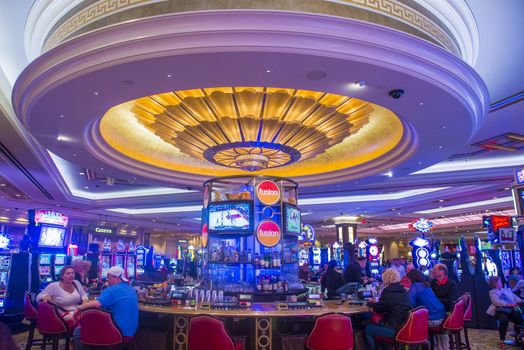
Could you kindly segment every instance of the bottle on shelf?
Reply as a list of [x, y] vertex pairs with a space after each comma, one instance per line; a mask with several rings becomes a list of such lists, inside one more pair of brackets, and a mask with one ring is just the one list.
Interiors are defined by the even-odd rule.
[[247, 253], [247, 257], [246, 257], [248, 262], [251, 262], [252, 258], [252, 254], [251, 249], [248, 249]]

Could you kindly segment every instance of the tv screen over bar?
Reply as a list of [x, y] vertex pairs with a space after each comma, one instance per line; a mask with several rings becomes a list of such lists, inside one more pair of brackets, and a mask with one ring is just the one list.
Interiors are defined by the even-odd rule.
[[243, 202], [232, 202], [210, 203], [209, 206], [209, 217], [208, 228], [209, 232], [220, 233], [250, 233], [252, 230], [252, 206], [251, 202]]
[[295, 234], [297, 235], [301, 233], [301, 214], [300, 210], [296, 207], [292, 205], [286, 203], [284, 206], [285, 216], [285, 234]]

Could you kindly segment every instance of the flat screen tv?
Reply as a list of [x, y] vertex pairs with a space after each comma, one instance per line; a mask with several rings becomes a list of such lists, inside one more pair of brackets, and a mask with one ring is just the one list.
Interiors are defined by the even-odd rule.
[[47, 226], [42, 225], [39, 239], [38, 243], [38, 247], [59, 248], [63, 248], [64, 244], [66, 229], [65, 227], [61, 227]]
[[292, 234], [299, 235], [301, 232], [301, 213], [299, 209], [291, 204], [285, 203], [284, 206], [284, 220], [285, 234]]
[[247, 234], [252, 232], [253, 213], [252, 204], [250, 201], [237, 201], [231, 202], [210, 203], [208, 209], [209, 213], [208, 228], [208, 232], [213, 233], [243, 233]]

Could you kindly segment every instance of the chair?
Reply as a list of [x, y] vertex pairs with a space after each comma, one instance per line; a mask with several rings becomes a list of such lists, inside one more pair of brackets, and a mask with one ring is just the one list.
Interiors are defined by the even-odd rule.
[[68, 350], [70, 338], [72, 334], [72, 330], [62, 316], [60, 316], [57, 306], [49, 302], [42, 302], [38, 304], [37, 313], [37, 327], [39, 331], [43, 336], [42, 345], [42, 349], [45, 349], [48, 341], [52, 341], [53, 350], [58, 350], [58, 343], [60, 339], [65, 338], [65, 349]]
[[428, 340], [428, 323], [429, 311], [424, 307], [418, 307], [411, 310], [407, 319], [397, 332], [394, 338], [376, 337], [375, 338], [378, 342], [390, 344], [392, 345], [394, 349], [405, 347], [418, 346], [424, 348]]
[[[437, 327], [432, 327], [428, 329], [431, 335], [444, 333], [449, 331], [450, 343], [450, 350], [457, 350], [461, 348], [460, 339], [460, 332], [464, 327], [464, 300], [459, 298], [454, 304], [452, 309], [450, 313], [443, 321], [441, 325]], [[431, 337], [431, 345], [433, 349], [433, 337]]]
[[465, 342], [464, 344], [460, 339], [460, 335], [459, 333], [460, 348], [458, 349], [464, 349], [471, 350], [467, 328], [467, 323], [472, 321], [472, 299], [470, 294], [471, 293], [465, 292], [461, 298], [464, 300], [465, 307], [464, 316], [464, 328], [463, 326]]
[[306, 339], [306, 348], [310, 350], [354, 350], [354, 334], [351, 319], [345, 315], [333, 313], [329, 313], [320, 316], [316, 318], [314, 327]]
[[37, 322], [38, 314], [37, 310], [31, 300], [30, 294], [26, 291], [25, 295], [24, 312], [25, 320], [29, 322], [29, 326], [30, 326], [29, 330], [28, 337], [25, 349], [30, 350], [34, 346], [42, 344], [42, 338], [34, 339], [34, 333], [37, 326]]
[[235, 344], [233, 340], [227, 332], [224, 324], [224, 320], [213, 316], [205, 315], [199, 315], [191, 318], [189, 325], [188, 338], [188, 345], [190, 350], [207, 350], [211, 349], [216, 350], [242, 350], [242, 344]]
[[107, 348], [118, 349], [124, 349], [132, 347], [134, 339], [133, 337], [123, 336], [122, 332], [115, 323], [110, 312], [97, 308], [89, 308], [82, 311], [82, 316], [80, 320], [80, 325], [81, 329], [80, 336], [80, 340], [83, 345], [87, 347]]

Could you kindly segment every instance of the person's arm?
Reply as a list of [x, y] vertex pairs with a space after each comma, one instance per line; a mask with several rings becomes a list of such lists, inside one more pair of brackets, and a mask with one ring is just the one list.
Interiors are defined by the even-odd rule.
[[410, 302], [413, 308], [417, 306], [416, 303], [417, 288], [416, 284], [412, 284], [408, 291], [408, 294]]
[[524, 285], [524, 280], [519, 280], [516, 284], [511, 291], [514, 293], [519, 292], [520, 294], [520, 290]]
[[36, 302], [46, 302], [50, 300], [52, 300], [52, 298], [55, 294], [56, 287], [58, 283], [59, 282], [55, 282], [47, 285], [43, 291], [37, 295], [36, 300]]
[[92, 301], [88, 301], [82, 304], [77, 307], [77, 310], [81, 311], [88, 308], [92, 307], [99, 308], [101, 307], [101, 303], [97, 300], [90, 300]]

